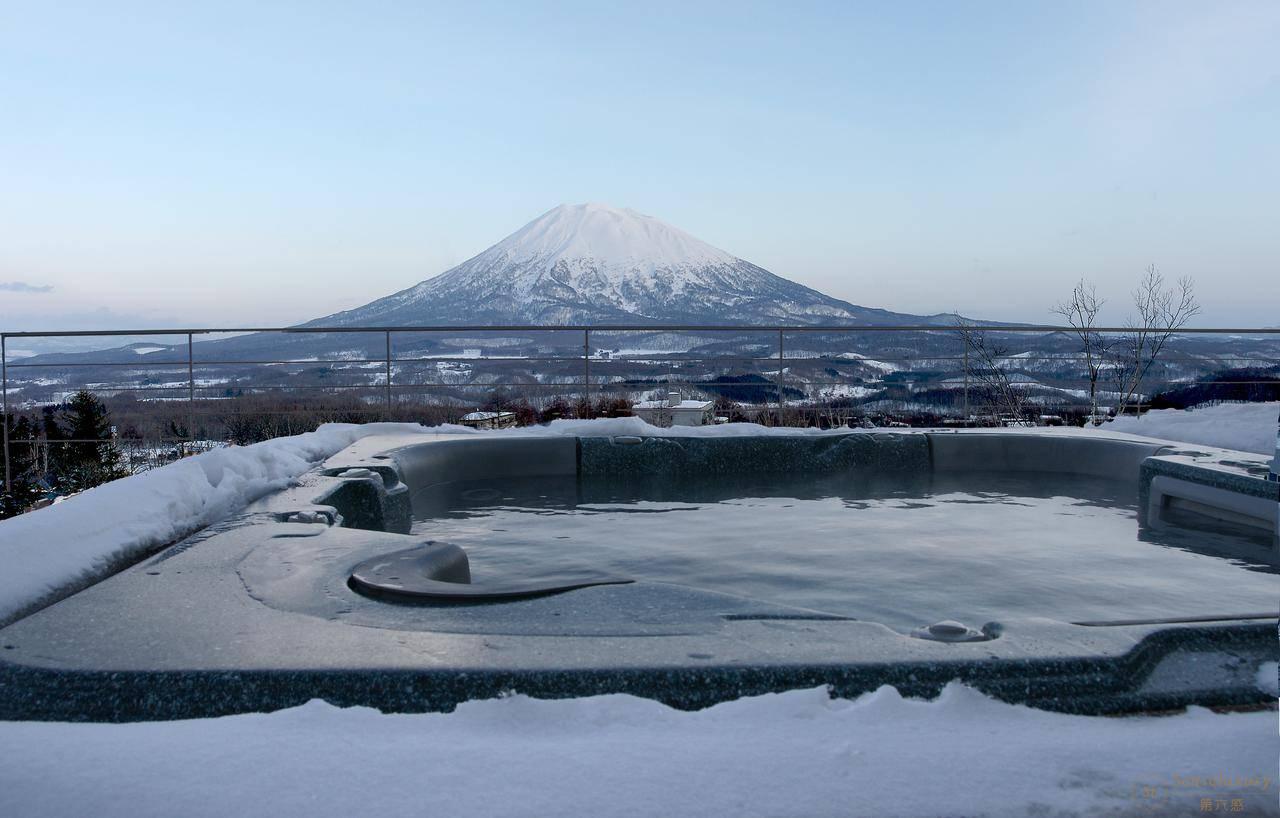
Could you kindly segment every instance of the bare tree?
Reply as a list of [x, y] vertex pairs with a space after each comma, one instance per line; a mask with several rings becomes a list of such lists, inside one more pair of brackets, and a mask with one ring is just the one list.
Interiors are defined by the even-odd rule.
[[987, 331], [974, 328], [973, 323], [957, 314], [955, 327], [959, 330], [966, 353], [965, 357], [966, 377], [975, 381], [977, 391], [997, 421], [1002, 417], [1010, 417], [1017, 421], [1026, 420], [1030, 414], [1026, 392], [1015, 383], [1004, 363], [1008, 357], [1008, 349], [987, 337]]
[[1081, 279], [1075, 286], [1069, 299], [1052, 308], [1052, 312], [1063, 317], [1072, 328], [1080, 343], [1089, 385], [1090, 417], [1094, 425], [1100, 425], [1101, 421], [1098, 409], [1098, 386], [1102, 373], [1106, 369], [1114, 341], [1096, 330], [1098, 316], [1105, 301], [1098, 296], [1094, 285]]
[[1167, 286], [1164, 277], [1152, 264], [1132, 294], [1137, 314], [1128, 318], [1126, 322], [1127, 330], [1116, 345], [1114, 373], [1119, 386], [1120, 397], [1117, 413], [1122, 414], [1129, 408], [1141, 403], [1143, 381], [1159, 358], [1171, 337], [1202, 310], [1194, 297], [1194, 282], [1188, 277], [1179, 278], [1175, 285]]

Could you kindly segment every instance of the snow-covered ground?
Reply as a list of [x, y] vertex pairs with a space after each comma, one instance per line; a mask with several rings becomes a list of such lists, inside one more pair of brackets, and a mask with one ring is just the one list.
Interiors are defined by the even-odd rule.
[[1218, 447], [1269, 455], [1275, 452], [1277, 433], [1277, 423], [1280, 418], [1280, 402], [1261, 403], [1221, 404], [1189, 410], [1153, 410], [1140, 417], [1127, 416], [1118, 418], [1100, 428], [1106, 431], [1121, 432], [1199, 445]]
[[283, 488], [328, 457], [364, 436], [394, 432], [427, 432], [423, 427], [411, 424], [328, 424], [311, 433], [271, 440], [249, 446], [216, 449], [86, 491], [57, 504], [0, 522], [0, 620], [33, 604], [53, 591], [100, 572], [103, 567], [194, 532], [273, 490]]
[[1274, 712], [1219, 714], [1196, 708], [1174, 716], [1117, 718], [1069, 716], [1000, 703], [953, 682], [935, 701], [905, 700], [890, 686], [853, 700], [831, 700], [823, 688], [741, 699], [689, 714], [625, 694], [549, 702], [519, 696], [465, 703], [452, 714], [383, 714], [367, 708], [340, 709], [318, 700], [284, 711], [191, 721], [124, 724], [0, 723], [0, 816], [40, 816], [358, 816], [866, 816], [1199, 815], [1202, 798], [1240, 800], [1240, 815], [1276, 815], [1277, 739]]

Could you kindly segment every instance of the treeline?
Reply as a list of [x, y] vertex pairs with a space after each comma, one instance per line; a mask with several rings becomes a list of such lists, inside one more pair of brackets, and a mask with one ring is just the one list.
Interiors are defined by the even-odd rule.
[[106, 401], [120, 441], [150, 441], [180, 444], [186, 440], [247, 445], [277, 437], [308, 432], [325, 423], [409, 422], [431, 425], [446, 422], [457, 422], [467, 408], [425, 404], [394, 404], [389, 407], [380, 401], [370, 402], [355, 396], [321, 393], [301, 394], [263, 394], [248, 393], [222, 398], [197, 398], [194, 402], [141, 400], [127, 394], [110, 398]]
[[0, 469], [7, 469], [9, 488], [0, 486], [0, 519], [21, 513], [50, 495], [75, 493], [127, 475], [129, 470], [112, 434], [109, 415], [103, 403], [91, 392], [81, 390], [63, 404], [43, 407], [39, 416], [9, 414], [4, 419], [10, 443], [7, 454], [0, 450]]
[[[12, 413], [2, 419], [8, 428], [9, 490], [0, 483], [0, 520], [21, 513], [61, 495], [71, 494], [223, 444], [248, 445], [266, 440], [312, 431], [324, 423], [401, 422], [431, 426], [462, 421], [464, 415], [475, 410], [514, 412], [518, 425], [532, 425], [558, 419], [629, 416], [631, 404], [626, 398], [601, 396], [591, 401], [557, 398], [537, 404], [506, 390], [494, 390], [474, 406], [369, 402], [356, 396], [319, 394], [300, 397], [275, 394], [244, 394], [218, 399], [199, 399], [195, 401], [147, 401], [125, 394], [102, 400], [89, 391], [81, 391], [62, 404], [46, 406], [36, 412]], [[0, 470], [4, 469], [6, 453], [0, 448]]]
[[632, 415], [632, 402], [627, 397], [603, 395], [590, 400], [584, 397], [572, 400], [558, 396], [534, 405], [527, 397], [506, 389], [494, 390], [477, 408], [481, 411], [496, 412], [512, 412], [515, 416], [515, 426], [526, 426], [542, 424], [563, 419], [602, 418], [624, 417]]
[[1263, 368], [1245, 368], [1229, 370], [1214, 375], [1205, 382], [1169, 389], [1152, 396], [1149, 403], [1151, 409], [1183, 409], [1208, 403], [1223, 402], [1251, 402], [1280, 401], [1280, 367]]
[[415, 423], [429, 426], [461, 423], [464, 416], [473, 411], [507, 411], [515, 413], [518, 425], [533, 425], [557, 419], [624, 416], [630, 414], [631, 401], [622, 397], [600, 396], [590, 401], [559, 397], [534, 403], [525, 396], [504, 388], [490, 391], [474, 404], [440, 404], [403, 401], [388, 406], [380, 400], [368, 401], [349, 395], [315, 394], [300, 397], [287, 394], [247, 394], [230, 398], [164, 402], [135, 400], [127, 395], [107, 401], [121, 440], [214, 441], [243, 445], [310, 431], [325, 423], [361, 423], [382, 422]]

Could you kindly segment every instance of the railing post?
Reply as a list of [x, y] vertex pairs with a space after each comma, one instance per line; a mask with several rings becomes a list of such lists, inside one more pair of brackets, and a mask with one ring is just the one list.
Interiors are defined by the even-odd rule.
[[0, 427], [3, 427], [4, 483], [6, 493], [11, 493], [12, 489], [11, 474], [11, 458], [8, 428], [9, 424], [7, 394], [7, 360], [6, 337], [0, 333], [0, 401]]
[[969, 381], [970, 377], [969, 354], [969, 346], [968, 339], [962, 333], [962, 340], [964, 344], [964, 359], [963, 363], [964, 369], [964, 389], [963, 393], [964, 409], [964, 416], [963, 421], [967, 426], [970, 416], [970, 388]]
[[584, 358], [584, 387], [587, 419], [591, 418], [590, 363], [590, 328], [584, 329], [584, 340], [583, 344]]
[[387, 421], [391, 420], [392, 397], [391, 392], [392, 371], [391, 338], [391, 331], [386, 329], [385, 334], [385, 403], [387, 415]]
[[1280, 482], [1280, 415], [1277, 418], [1277, 429], [1275, 451], [1268, 475], [1268, 479], [1273, 482]]
[[778, 329], [778, 358], [777, 391], [778, 417], [777, 422], [777, 426], [783, 426], [784, 397], [783, 374], [784, 348], [783, 329]]
[[194, 386], [193, 347], [193, 333], [187, 332], [188, 368], [188, 432], [187, 437], [189, 445], [189, 454], [194, 452], [194, 443], [196, 430], [195, 425]]

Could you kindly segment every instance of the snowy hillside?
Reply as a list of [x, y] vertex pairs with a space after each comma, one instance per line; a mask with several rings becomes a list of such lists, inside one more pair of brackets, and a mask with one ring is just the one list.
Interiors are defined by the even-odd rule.
[[441, 275], [356, 309], [319, 319], [313, 325], [409, 325], [474, 323], [785, 323], [818, 324], [921, 323], [920, 318], [856, 306], [784, 279], [648, 215], [598, 204], [557, 206], [475, 257]]

